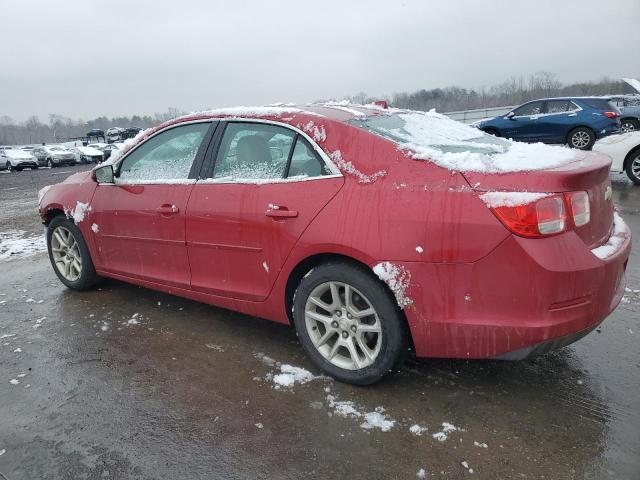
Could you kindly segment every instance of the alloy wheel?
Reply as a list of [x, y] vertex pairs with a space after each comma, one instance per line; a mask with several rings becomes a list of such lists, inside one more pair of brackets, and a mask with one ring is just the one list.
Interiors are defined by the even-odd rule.
[[307, 299], [305, 306], [305, 323], [308, 335], [317, 351], [328, 361], [337, 367], [349, 370], [358, 370], [372, 365], [378, 356], [382, 345], [382, 324], [376, 311], [369, 300], [359, 291], [347, 283], [331, 281], [316, 286]]
[[60, 274], [67, 280], [71, 282], [75, 282], [80, 278], [82, 270], [82, 258], [79, 246], [71, 231], [62, 226], [57, 226], [52, 234], [51, 241], [51, 250], [54, 263]]
[[588, 145], [590, 141], [590, 137], [588, 133], [584, 131], [579, 131], [572, 134], [571, 141], [572, 145], [576, 148], [584, 148]]
[[626, 121], [628, 122], [623, 122], [621, 126], [621, 131], [625, 133], [630, 132], [635, 130], [635, 124], [632, 122], [630, 122]]
[[640, 155], [636, 155], [631, 161], [631, 171], [633, 175], [636, 179], [640, 180]]

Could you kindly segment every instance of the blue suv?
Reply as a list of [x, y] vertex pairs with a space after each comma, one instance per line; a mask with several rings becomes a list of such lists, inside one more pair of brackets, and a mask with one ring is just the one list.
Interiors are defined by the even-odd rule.
[[616, 107], [607, 98], [597, 97], [568, 97], [534, 100], [521, 105], [505, 115], [477, 122], [473, 125], [491, 135], [511, 138], [519, 141], [567, 144], [573, 148], [589, 150], [598, 138], [620, 132], [620, 114]]

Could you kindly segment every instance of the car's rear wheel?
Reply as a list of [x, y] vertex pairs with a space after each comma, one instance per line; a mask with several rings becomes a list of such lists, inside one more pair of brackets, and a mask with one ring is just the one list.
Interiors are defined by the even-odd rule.
[[638, 120], [632, 119], [625, 119], [621, 121], [621, 130], [626, 133], [631, 131], [640, 130], [640, 123]]
[[625, 169], [627, 175], [632, 182], [636, 185], [640, 185], [640, 150], [639, 150], [631, 154], [631, 157], [627, 161]]
[[54, 168], [54, 164], [50, 158], [48, 159], [47, 160], [47, 166], [50, 168]]
[[96, 272], [86, 243], [79, 229], [72, 220], [61, 215], [53, 218], [47, 228], [47, 244], [50, 261], [56, 274], [62, 283], [71, 289], [84, 290], [93, 286], [99, 278]]
[[346, 383], [364, 385], [376, 382], [401, 362], [407, 349], [407, 332], [401, 312], [384, 285], [365, 268], [342, 262], [336, 262], [318, 266], [302, 279], [294, 297], [293, 317], [297, 332], [304, 350], [315, 364], [331, 376]]
[[13, 165], [8, 161], [7, 161], [5, 166], [7, 170], [11, 172], [14, 171]]
[[592, 130], [586, 127], [579, 127], [572, 130], [571, 131], [568, 136], [568, 143], [570, 147], [583, 150], [590, 150], [595, 142], [596, 139], [595, 134]]

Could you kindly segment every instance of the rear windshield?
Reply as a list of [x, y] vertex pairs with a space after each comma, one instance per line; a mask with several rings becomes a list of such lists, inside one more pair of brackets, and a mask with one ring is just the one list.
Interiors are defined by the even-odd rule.
[[589, 106], [593, 108], [605, 111], [615, 111], [616, 107], [606, 99], [583, 99], [582, 101]]
[[349, 123], [383, 137], [405, 148], [415, 150], [436, 150], [443, 153], [455, 153], [466, 152], [490, 155], [505, 152], [509, 149], [510, 143], [504, 140], [487, 134], [482, 131], [455, 121], [434, 112], [406, 112], [408, 113], [387, 114], [372, 116], [364, 118], [360, 117], [350, 121]]

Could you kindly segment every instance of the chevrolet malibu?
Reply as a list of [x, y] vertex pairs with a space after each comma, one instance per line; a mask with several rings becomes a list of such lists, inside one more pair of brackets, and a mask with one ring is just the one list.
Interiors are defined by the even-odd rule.
[[91, 288], [102, 277], [109, 277], [293, 326], [305, 351], [317, 366], [340, 381], [361, 385], [373, 383], [401, 364], [408, 351], [419, 357], [522, 359], [566, 345], [589, 333], [615, 309], [624, 292], [631, 234], [612, 204], [607, 156], [540, 144], [524, 144], [491, 136], [433, 113], [344, 104], [324, 104], [301, 107], [277, 106], [217, 110], [189, 115], [140, 133], [108, 162], [41, 191], [40, 207], [51, 263], [61, 282], [75, 291]]

